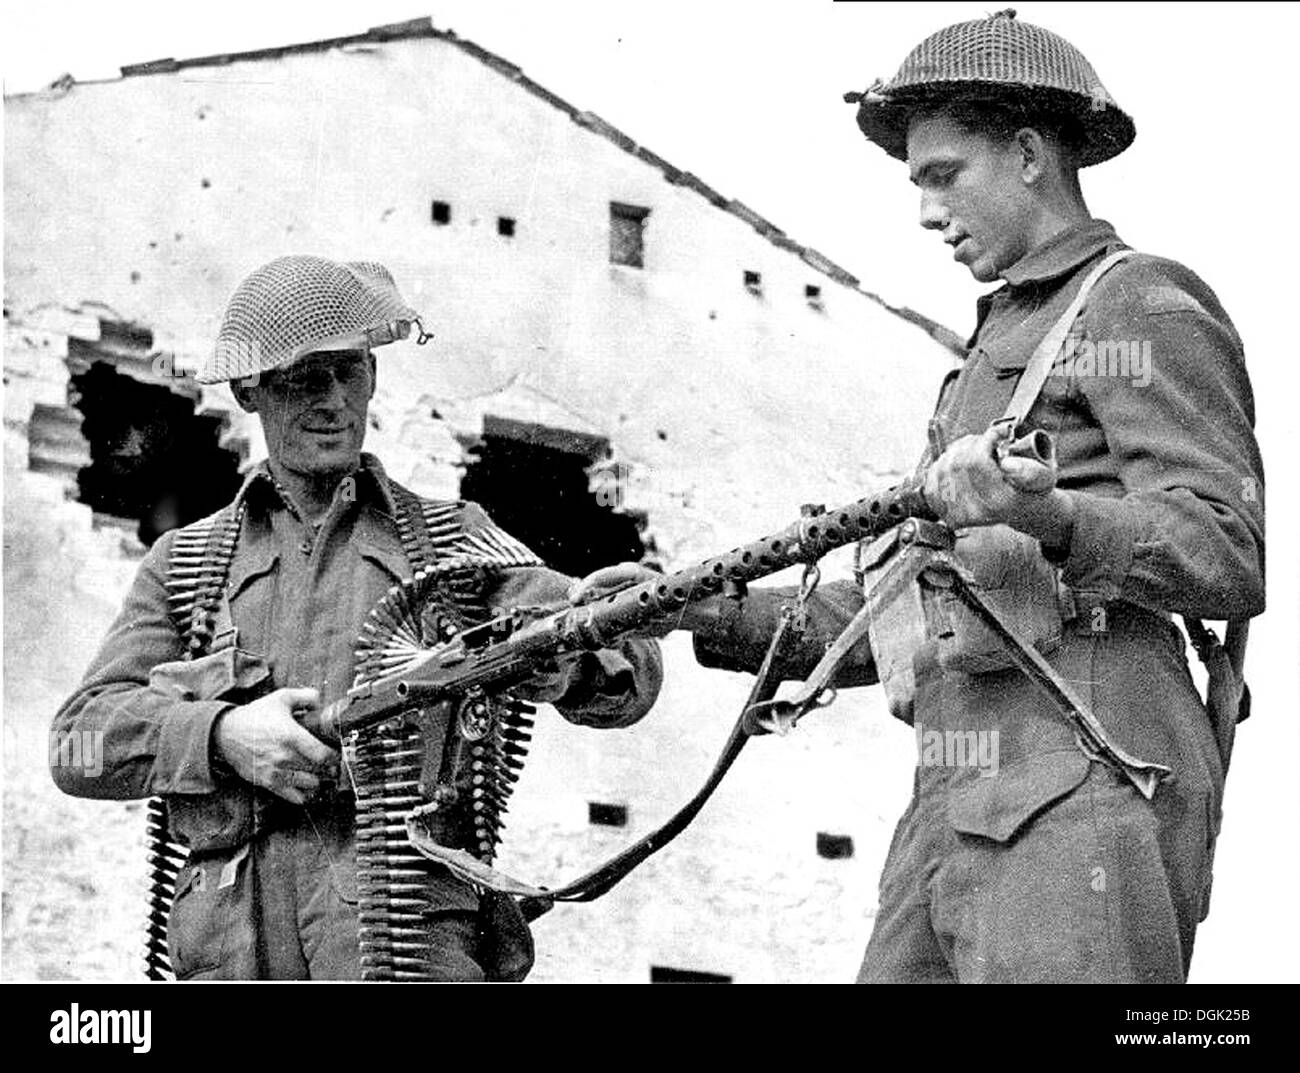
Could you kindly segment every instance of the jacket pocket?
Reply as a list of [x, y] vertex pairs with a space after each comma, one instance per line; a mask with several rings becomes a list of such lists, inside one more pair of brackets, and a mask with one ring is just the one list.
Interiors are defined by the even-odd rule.
[[[224, 700], [236, 704], [246, 703], [267, 692], [273, 684], [270, 665], [259, 656], [234, 647], [229, 647], [196, 660], [160, 664], [151, 671], [150, 684], [185, 701]], [[212, 793], [191, 795], [166, 795], [171, 832], [198, 854], [240, 846], [254, 835], [254, 787], [231, 777]]]
[[1076, 747], [1029, 757], [1005, 768], [995, 777], [979, 780], [950, 793], [948, 801], [949, 819], [956, 832], [1009, 844], [1034, 818], [1077, 789], [1088, 776], [1091, 763]]
[[182, 870], [170, 913], [167, 932], [169, 956], [177, 979], [248, 979], [257, 977], [249, 851], [246, 845], [231, 854], [202, 857], [193, 854]]
[[[979, 594], [1013, 633], [1045, 654], [1060, 646], [1063, 631], [1056, 569], [1043, 557], [1038, 542], [1003, 525], [962, 530], [953, 554], [969, 571]], [[1004, 670], [1014, 665], [1002, 640], [950, 591], [936, 593], [939, 665], [947, 672], [982, 674]]]

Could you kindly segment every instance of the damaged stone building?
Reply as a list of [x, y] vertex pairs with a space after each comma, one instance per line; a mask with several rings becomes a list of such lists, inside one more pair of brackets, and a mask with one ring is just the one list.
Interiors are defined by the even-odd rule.
[[[265, 446], [226, 390], [194, 383], [229, 292], [250, 269], [285, 252], [384, 261], [434, 339], [384, 348], [367, 444], [398, 480], [429, 496], [474, 499], [555, 567], [575, 575], [631, 557], [676, 569], [787, 524], [805, 502], [843, 503], [889, 482], [914, 464], [937, 382], [954, 359], [950, 332], [872, 296], [852, 274], [599, 118], [557, 97], [507, 61], [423, 19], [347, 37], [240, 54], [139, 63], [107, 82], [60, 82], [5, 101], [5, 491], [6, 951], [11, 975], [113, 977], [136, 971], [135, 896], [104, 873], [132, 868], [140, 808], [60, 798], [45, 775], [42, 734], [57, 703], [74, 687], [149, 542], [226, 502]], [[754, 743], [691, 830], [598, 903], [556, 909], [537, 923], [537, 980], [705, 979], [823, 981], [850, 979], [870, 928], [876, 877], [911, 772], [910, 739], [872, 690], [847, 693], [789, 737]], [[550, 886], [571, 878], [659, 823], [702, 782], [747, 690], [748, 678], [697, 668], [686, 638], [665, 642], [667, 681], [661, 703], [639, 727], [597, 735], [545, 717], [513, 806], [501, 867]], [[92, 912], [104, 922], [93, 944], [59, 937], [66, 920]], [[77, 855], [80, 885], [35, 863]], [[826, 573], [846, 572], [846, 556], [834, 555]]]

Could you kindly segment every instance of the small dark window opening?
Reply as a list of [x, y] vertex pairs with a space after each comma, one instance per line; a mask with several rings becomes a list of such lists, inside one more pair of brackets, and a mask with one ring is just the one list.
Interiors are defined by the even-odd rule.
[[497, 228], [498, 234], [504, 237], [513, 237], [515, 234], [516, 222], [514, 218], [506, 217], [502, 216], [497, 218]]
[[728, 975], [692, 970], [681, 969], [664, 966], [651, 966], [650, 975], [650, 983], [733, 983], [733, 978]]
[[744, 285], [750, 292], [757, 295], [762, 293], [762, 286], [761, 273], [751, 270], [745, 270], [743, 275]]
[[806, 298], [811, 302], [819, 302], [821, 297], [821, 287], [817, 285], [807, 284], [804, 289]]
[[100, 514], [138, 521], [138, 538], [148, 547], [167, 531], [211, 514], [232, 500], [241, 483], [236, 455], [219, 446], [221, 417], [194, 415], [194, 402], [161, 386], [145, 384], [115, 371], [108, 362], [94, 362], [86, 372], [72, 376], [75, 404], [83, 416], [82, 434], [90, 444], [91, 464], [78, 473], [78, 500]]
[[589, 802], [589, 824], [596, 825], [622, 827], [628, 824], [628, 809], [626, 805], [598, 802]]
[[479, 503], [499, 526], [532, 549], [551, 568], [579, 578], [600, 567], [643, 558], [647, 552], [641, 538], [642, 520], [613, 509], [619, 497], [599, 496], [592, 491], [587, 469], [608, 453], [608, 443], [602, 438], [490, 416], [485, 417], [483, 438], [468, 449], [469, 458], [461, 484], [461, 497]]
[[610, 206], [610, 263], [639, 268], [644, 266], [644, 226], [651, 209], [611, 201]]
[[851, 858], [855, 852], [852, 836], [831, 834], [819, 831], [816, 836], [816, 851], [819, 856], [828, 859], [844, 859]]
[[451, 217], [451, 207], [449, 203], [443, 201], [435, 200], [432, 203], [431, 215], [433, 223], [439, 225], [446, 225], [450, 223]]

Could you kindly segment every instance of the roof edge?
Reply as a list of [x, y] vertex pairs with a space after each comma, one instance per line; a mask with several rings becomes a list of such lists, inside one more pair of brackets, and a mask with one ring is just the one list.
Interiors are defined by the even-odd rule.
[[5, 96], [5, 101], [31, 97], [62, 97], [79, 85], [102, 85], [131, 78], [170, 74], [193, 67], [224, 66], [234, 62], [255, 62], [361, 44], [432, 38], [447, 42], [566, 115], [571, 121], [658, 170], [669, 184], [687, 187], [724, 212], [746, 224], [776, 248], [795, 254], [812, 270], [873, 301], [900, 318], [918, 326], [947, 349], [962, 356], [966, 351], [959, 336], [947, 327], [905, 306], [896, 308], [862, 287], [858, 278], [814, 248], [803, 245], [740, 201], [723, 195], [690, 172], [676, 168], [592, 111], [580, 110], [525, 75], [520, 67], [452, 31], [437, 29], [429, 15], [373, 27], [359, 34], [241, 52], [224, 53], [186, 59], [167, 57], [121, 67], [121, 78], [80, 82], [65, 74], [43, 89]]

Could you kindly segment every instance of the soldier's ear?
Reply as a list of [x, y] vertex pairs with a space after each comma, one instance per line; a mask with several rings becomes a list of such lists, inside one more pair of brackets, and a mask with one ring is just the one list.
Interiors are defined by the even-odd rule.
[[1046, 165], [1047, 147], [1042, 134], [1032, 126], [1018, 130], [1015, 136], [1016, 147], [1020, 156], [1021, 177], [1026, 184], [1032, 185], [1042, 177]]
[[373, 351], [368, 351], [367, 356], [369, 365], [371, 386], [368, 398], [373, 399], [377, 383], [377, 363]]

